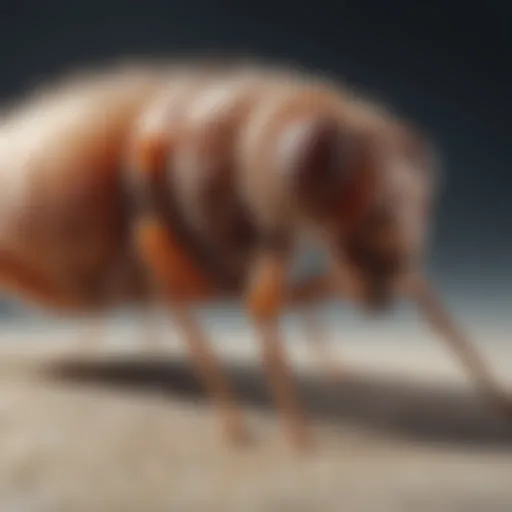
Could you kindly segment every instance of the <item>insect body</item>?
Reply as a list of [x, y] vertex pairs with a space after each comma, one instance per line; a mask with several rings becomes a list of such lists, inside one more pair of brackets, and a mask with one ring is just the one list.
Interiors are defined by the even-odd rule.
[[[404, 282], [416, 284], [415, 294], [433, 316], [433, 321], [451, 327], [447, 318], [440, 317], [434, 301], [426, 303], [427, 289], [417, 277], [425, 242], [434, 187], [427, 143], [409, 125], [337, 85], [320, 78], [289, 71], [246, 65], [232, 67], [191, 65], [167, 69], [145, 67], [117, 70], [75, 81], [50, 90], [8, 114], [0, 130], [0, 186], [5, 200], [0, 203], [0, 273], [5, 287], [21, 292], [36, 302], [65, 309], [103, 309], [128, 302], [145, 303], [157, 290], [169, 303], [204, 382], [221, 409], [228, 433], [235, 438], [243, 433], [241, 419], [228, 384], [189, 310], [195, 302], [231, 296], [242, 299], [262, 342], [264, 364], [277, 402], [292, 441], [302, 446], [308, 437], [298, 400], [279, 341], [277, 319], [285, 305], [306, 303], [339, 291], [370, 305], [384, 304]], [[329, 254], [331, 270], [327, 276], [294, 285], [287, 282], [287, 272], [299, 238], [306, 234]], [[471, 360], [475, 374], [487, 385], [486, 371]]]

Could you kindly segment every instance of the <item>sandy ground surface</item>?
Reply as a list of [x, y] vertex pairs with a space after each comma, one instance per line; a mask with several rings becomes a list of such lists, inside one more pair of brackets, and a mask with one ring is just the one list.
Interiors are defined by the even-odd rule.
[[[103, 345], [80, 345], [75, 330], [43, 333], [37, 329], [6, 332], [0, 350], [0, 508], [2, 512], [142, 511], [147, 512], [180, 511], [391, 511], [484, 511], [512, 511], [512, 424], [492, 412], [474, 393], [454, 360], [426, 333], [403, 331], [398, 335], [392, 327], [379, 328], [379, 342], [368, 341], [375, 331], [354, 333], [350, 341], [335, 346], [329, 361], [343, 370], [337, 381], [326, 381], [307, 345], [299, 341], [289, 348], [314, 428], [315, 447], [309, 454], [294, 455], [282, 437], [255, 353], [246, 331], [231, 332], [231, 339], [216, 346], [239, 394], [251, 433], [251, 443], [238, 449], [222, 442], [215, 417], [175, 339], [164, 346], [125, 342], [138, 336], [129, 328]], [[507, 342], [490, 344], [484, 350], [499, 377], [511, 387], [512, 347]]]

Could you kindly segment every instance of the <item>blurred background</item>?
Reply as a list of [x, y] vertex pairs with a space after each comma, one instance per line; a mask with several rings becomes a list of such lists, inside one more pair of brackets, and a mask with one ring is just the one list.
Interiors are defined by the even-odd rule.
[[[430, 274], [457, 315], [477, 335], [485, 351], [496, 341], [511, 348], [509, 330], [512, 308], [512, 147], [510, 143], [512, 106], [512, 33], [510, 29], [510, 6], [505, 2], [466, 2], [391, 0], [282, 1], [172, 0], [130, 2], [126, 0], [48, 1], [4, 0], [0, 16], [0, 101], [11, 101], [41, 82], [76, 68], [115, 61], [119, 58], [229, 52], [292, 63], [335, 76], [388, 104], [423, 127], [437, 143], [442, 160], [443, 180], [428, 265]], [[0, 439], [0, 501], [5, 512], [50, 510], [26, 499], [25, 485], [35, 485], [44, 474], [50, 487], [57, 482], [75, 506], [58, 510], [79, 510], [73, 492], [83, 491], [85, 504], [109, 484], [113, 505], [91, 506], [87, 510], [190, 510], [199, 477], [205, 490], [211, 482], [238, 496], [239, 510], [284, 510], [275, 503], [292, 503], [290, 510], [339, 510], [339, 500], [327, 500], [329, 495], [343, 492], [343, 499], [358, 504], [346, 510], [501, 510], [512, 510], [510, 453], [510, 430], [494, 424], [480, 408], [465, 403], [466, 398], [398, 382], [394, 387], [370, 379], [325, 395], [306, 382], [313, 408], [347, 428], [344, 439], [309, 465], [304, 460], [290, 467], [274, 444], [261, 441], [261, 451], [250, 463], [222, 457], [207, 428], [190, 416], [174, 417], [171, 407], [157, 411], [158, 403], [133, 400], [128, 407], [116, 394], [93, 403], [84, 396], [72, 394], [73, 402], [42, 388], [17, 401], [0, 392], [0, 415], [11, 414]], [[417, 340], [428, 346], [418, 327], [396, 339], [395, 330], [366, 330], [360, 340], [372, 337], [382, 348], [373, 352], [373, 369], [403, 356], [405, 346]], [[418, 451], [409, 452], [401, 445], [380, 444], [351, 430], [354, 424], [428, 441]], [[0, 308], [3, 333], [9, 324], [18, 331], [17, 341], [26, 340], [25, 328], [35, 317], [7, 296]], [[417, 347], [402, 362], [410, 377], [422, 373], [431, 377], [450, 359], [445, 352], [431, 360]], [[344, 358], [352, 346], [347, 328], [368, 329], [350, 307], [332, 313], [342, 334]], [[233, 334], [238, 317], [235, 306], [220, 306], [208, 320], [211, 330]], [[498, 351], [493, 355], [509, 375], [511, 356]], [[134, 339], [132, 317], [120, 317], [130, 336]], [[365, 483], [370, 478], [376, 495], [373, 506]], [[12, 484], [13, 467], [19, 469], [22, 484]], [[440, 449], [428, 445], [433, 438], [447, 443]], [[81, 427], [87, 429], [87, 444], [77, 437]], [[237, 383], [252, 390], [245, 373]], [[251, 488], [255, 492], [246, 501], [240, 496]], [[212, 490], [203, 504], [213, 511], [211, 497]], [[303, 263], [309, 268], [317, 264], [313, 257]], [[302, 501], [278, 501], [299, 495]], [[156, 382], [157, 396], [166, 385]], [[75, 413], [84, 426], [70, 421]], [[160, 375], [166, 368], [156, 367], [153, 374]], [[179, 377], [183, 369], [169, 366]], [[57, 471], [54, 461], [65, 460]], [[107, 478], [121, 474], [114, 484]], [[395, 322], [399, 312], [386, 317]], [[122, 368], [111, 379], [125, 375]]]

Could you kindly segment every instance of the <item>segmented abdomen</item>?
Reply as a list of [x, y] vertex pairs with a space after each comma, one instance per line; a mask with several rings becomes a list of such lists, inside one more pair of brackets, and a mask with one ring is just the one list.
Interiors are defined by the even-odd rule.
[[[328, 89], [283, 73], [267, 73], [261, 70], [245, 69], [224, 74], [183, 76], [170, 86], [142, 116], [134, 134], [134, 145], [146, 151], [148, 147], [155, 153], [153, 158], [135, 159], [147, 180], [159, 179], [153, 201], [173, 210], [169, 215], [169, 228], [183, 232], [182, 243], [199, 265], [206, 267], [218, 282], [239, 285], [244, 280], [261, 237], [292, 222], [289, 209], [286, 183], [276, 170], [280, 159], [275, 142], [283, 125], [295, 118], [321, 108], [329, 108], [333, 99]], [[152, 166], [161, 167], [158, 178], [151, 174]]]

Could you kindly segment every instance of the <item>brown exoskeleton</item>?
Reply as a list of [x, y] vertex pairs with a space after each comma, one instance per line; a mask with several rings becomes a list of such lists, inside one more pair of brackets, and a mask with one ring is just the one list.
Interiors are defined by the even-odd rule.
[[[189, 309], [200, 301], [232, 297], [243, 300], [261, 340], [265, 368], [291, 441], [302, 447], [309, 439], [298, 398], [279, 340], [278, 317], [287, 305], [304, 305], [339, 293], [374, 308], [383, 306], [398, 293], [410, 293], [436, 326], [443, 329], [476, 378], [494, 398], [501, 396], [481, 361], [462, 338], [438, 304], [419, 271], [427, 235], [434, 184], [427, 141], [404, 122], [333, 83], [314, 76], [262, 66], [209, 66], [193, 64], [173, 67], [138, 66], [82, 77], [50, 89], [7, 114], [0, 128], [0, 183], [4, 200], [0, 204], [0, 273], [4, 287], [38, 303], [63, 310], [102, 311], [116, 304], [145, 303], [157, 293], [167, 301], [203, 380], [222, 412], [228, 434], [237, 439], [245, 431], [229, 385]], [[287, 272], [299, 238], [306, 235], [329, 255], [329, 273], [301, 283], [288, 285]]]

